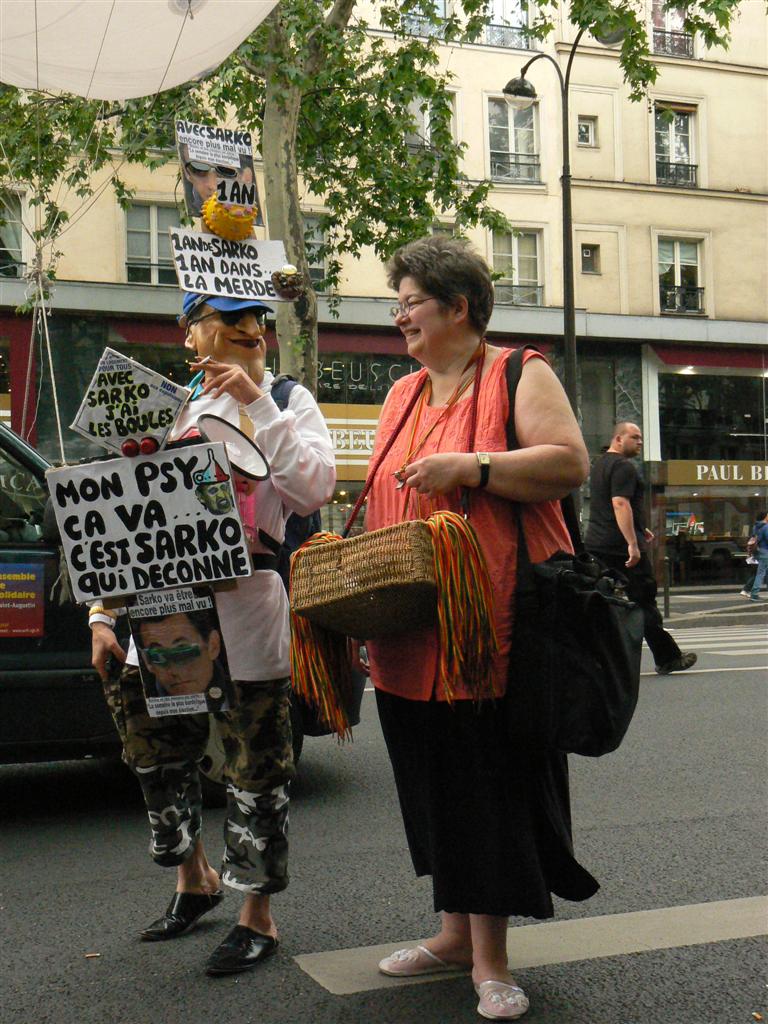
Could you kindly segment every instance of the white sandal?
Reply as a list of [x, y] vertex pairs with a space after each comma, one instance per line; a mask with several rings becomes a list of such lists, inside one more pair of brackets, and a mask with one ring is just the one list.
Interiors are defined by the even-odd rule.
[[488, 980], [475, 985], [475, 990], [480, 998], [477, 1009], [478, 1013], [486, 1019], [497, 1020], [513, 1020], [522, 1016], [529, 1008], [529, 1001], [524, 992], [519, 986], [495, 980]]
[[410, 977], [445, 972], [459, 972], [469, 970], [469, 967], [445, 962], [423, 945], [417, 945], [416, 947], [401, 949], [394, 952], [379, 962], [378, 968], [381, 973], [394, 977]]

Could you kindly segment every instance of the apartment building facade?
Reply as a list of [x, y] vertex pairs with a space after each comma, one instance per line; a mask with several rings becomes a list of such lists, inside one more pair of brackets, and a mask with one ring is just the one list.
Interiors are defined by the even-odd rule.
[[[768, 22], [761, 4], [743, 3], [729, 50], [707, 50], [681, 30], [680, 18], [655, 1], [648, 4], [650, 39], [659, 74], [646, 102], [630, 102], [618, 61], [618, 51], [584, 35], [574, 62], [569, 95], [580, 411], [591, 455], [607, 442], [614, 420], [627, 418], [642, 424], [655, 530], [675, 558], [680, 579], [738, 571], [746, 525], [767, 499], [766, 391], [768, 368], [768, 52]], [[514, 232], [468, 231], [469, 237], [500, 275], [489, 339], [507, 345], [535, 342], [550, 355], [557, 369], [562, 362], [561, 99], [555, 70], [539, 60], [528, 73], [538, 98], [528, 109], [513, 109], [504, 101], [503, 87], [540, 48], [564, 66], [577, 33], [561, 6], [555, 32], [544, 44], [532, 42], [525, 30], [527, 13], [517, 0], [497, 0], [492, 23], [476, 44], [440, 46], [442, 66], [452, 73], [455, 138], [466, 145], [462, 168], [470, 179], [493, 181], [491, 201], [514, 225]], [[173, 164], [156, 171], [133, 167], [123, 174], [136, 191], [133, 207], [124, 213], [106, 188], [84, 213], [73, 202], [52, 302], [51, 328], [63, 421], [69, 423], [100, 351], [110, 344], [182, 381], [186, 374], [175, 279], [167, 243], [167, 227], [177, 222], [177, 168]], [[319, 397], [336, 445], [340, 485], [326, 518], [336, 528], [365, 475], [380, 404], [393, 380], [413, 369], [388, 312], [392, 302], [383, 269], [371, 252], [344, 264], [336, 320], [321, 295]], [[38, 444], [50, 457], [57, 455], [50, 402], [34, 403], [39, 384], [46, 386], [46, 368], [34, 350], [29, 360], [30, 321], [12, 314], [24, 294], [23, 267], [30, 257], [25, 236], [9, 212], [0, 234], [0, 412], [18, 429], [35, 415]], [[418, 111], [412, 146], [429, 145], [429, 112]], [[306, 196], [307, 226], [313, 237], [323, 198]], [[28, 209], [22, 189], [5, 199], [20, 221]], [[73, 434], [67, 440], [69, 458], [91, 454]], [[413, 33], [432, 31], [428, 22], [413, 16]], [[313, 258], [313, 275], [323, 276], [319, 261]]]

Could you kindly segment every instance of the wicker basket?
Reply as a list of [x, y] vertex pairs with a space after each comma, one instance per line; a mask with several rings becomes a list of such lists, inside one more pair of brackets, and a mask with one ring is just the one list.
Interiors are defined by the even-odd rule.
[[318, 626], [352, 637], [364, 639], [397, 635], [433, 625], [436, 617], [436, 588], [432, 535], [428, 526], [422, 520], [413, 520], [360, 535], [353, 538], [309, 546], [297, 551], [292, 560], [291, 581], [291, 602], [294, 613], [304, 616]]

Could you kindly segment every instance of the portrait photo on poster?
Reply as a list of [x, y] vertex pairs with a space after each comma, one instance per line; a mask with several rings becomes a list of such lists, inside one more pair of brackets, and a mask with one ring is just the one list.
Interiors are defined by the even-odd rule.
[[255, 175], [251, 135], [249, 131], [193, 123], [183, 120], [176, 120], [176, 141], [187, 212], [190, 217], [200, 217], [204, 202], [214, 195], [224, 207], [241, 207], [256, 214], [254, 224], [263, 225], [262, 209]]
[[138, 653], [140, 675], [149, 714], [153, 717], [230, 710], [235, 704], [235, 692], [229, 672], [225, 648], [212, 587], [191, 587], [129, 596], [126, 601], [130, 630]]

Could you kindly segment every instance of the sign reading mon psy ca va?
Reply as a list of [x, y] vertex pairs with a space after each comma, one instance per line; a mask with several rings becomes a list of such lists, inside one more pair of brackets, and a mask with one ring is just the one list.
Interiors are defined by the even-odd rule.
[[46, 474], [75, 598], [80, 601], [110, 598], [143, 592], [250, 576], [253, 568], [238, 509], [224, 443], [204, 443], [145, 457], [125, 458], [51, 470]]
[[768, 484], [768, 463], [743, 461], [725, 462], [698, 462], [691, 460], [672, 460], [666, 463], [666, 476], [668, 485], [684, 485], [695, 484], [703, 486], [713, 485]]

